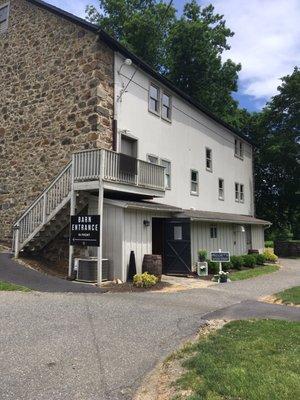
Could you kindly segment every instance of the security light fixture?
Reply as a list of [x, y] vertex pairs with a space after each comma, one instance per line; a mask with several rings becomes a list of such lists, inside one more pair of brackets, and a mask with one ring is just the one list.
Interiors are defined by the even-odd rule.
[[150, 225], [150, 221], [148, 220], [144, 220], [143, 223], [145, 227], [149, 227]]

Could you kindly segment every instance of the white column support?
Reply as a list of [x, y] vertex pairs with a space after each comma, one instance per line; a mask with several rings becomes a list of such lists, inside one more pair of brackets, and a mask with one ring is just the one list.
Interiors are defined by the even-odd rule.
[[14, 254], [15, 258], [18, 258], [19, 254], [19, 232], [20, 228], [19, 225], [17, 226], [16, 227], [14, 231]]
[[[76, 192], [74, 189], [74, 153], [72, 157], [71, 177], [71, 188], [70, 207], [70, 216], [75, 215], [76, 209]], [[74, 246], [69, 244], [69, 259], [68, 276], [71, 277], [72, 275], [73, 266], [73, 262]]]
[[99, 287], [102, 283], [102, 261], [103, 255], [102, 257], [103, 229], [103, 204], [104, 196], [103, 181], [104, 173], [105, 157], [105, 153], [102, 149], [101, 151], [100, 162], [100, 173], [99, 182], [98, 203], [98, 213], [100, 216], [99, 242], [99, 244], [97, 256], [97, 283]]

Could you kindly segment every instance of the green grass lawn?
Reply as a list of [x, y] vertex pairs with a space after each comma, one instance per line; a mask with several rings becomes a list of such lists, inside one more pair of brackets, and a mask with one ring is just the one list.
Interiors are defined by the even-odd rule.
[[23, 286], [17, 285], [11, 283], [0, 281], [0, 291], [19, 291], [28, 292], [32, 290], [28, 288]]
[[300, 305], [300, 286], [296, 286], [296, 287], [291, 288], [284, 291], [276, 294], [275, 297], [280, 300], [282, 300], [283, 303], [287, 304], [291, 304]]
[[279, 266], [274, 264], [275, 265], [267, 265], [256, 267], [252, 269], [237, 271], [229, 274], [229, 279], [232, 281], [242, 280], [252, 278], [258, 276], [275, 272], [279, 269]]
[[[203, 338], [187, 348], [186, 352], [188, 357], [183, 363], [185, 374], [177, 381], [178, 389], [191, 390], [193, 394], [183, 398], [190, 400], [283, 400], [300, 399], [300, 323], [275, 320], [255, 321], [236, 321], [226, 324], [222, 329]], [[179, 394], [175, 399], [181, 399]]]

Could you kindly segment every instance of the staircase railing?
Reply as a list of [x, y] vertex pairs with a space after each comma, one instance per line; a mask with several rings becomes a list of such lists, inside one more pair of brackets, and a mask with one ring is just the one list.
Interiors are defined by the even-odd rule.
[[21, 216], [14, 224], [14, 230], [18, 232], [13, 235], [18, 237], [17, 241], [20, 247], [27, 239], [34, 235], [36, 230], [46, 223], [49, 217], [62, 203], [65, 200], [69, 197], [71, 191], [72, 179], [72, 163], [70, 162], [35, 201], [32, 204]]

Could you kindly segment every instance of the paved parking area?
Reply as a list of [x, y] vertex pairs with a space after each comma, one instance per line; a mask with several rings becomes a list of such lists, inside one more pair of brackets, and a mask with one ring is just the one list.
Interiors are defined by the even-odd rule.
[[[203, 318], [212, 312], [225, 308], [226, 312], [243, 301], [252, 301], [263, 295], [267, 295], [282, 289], [300, 284], [300, 263], [296, 260], [284, 261], [285, 267], [278, 272], [248, 281], [230, 283], [202, 289], [195, 289], [174, 293], [106, 293], [98, 295], [94, 293], [82, 293], [0, 292], [0, 316], [1, 320], [0, 355], [0, 398], [12, 400], [74, 400], [114, 400], [131, 399], [134, 391], [148, 372], [160, 361], [187, 339], [196, 333], [205, 322]], [[252, 307], [251, 303], [246, 303], [246, 307]]]

